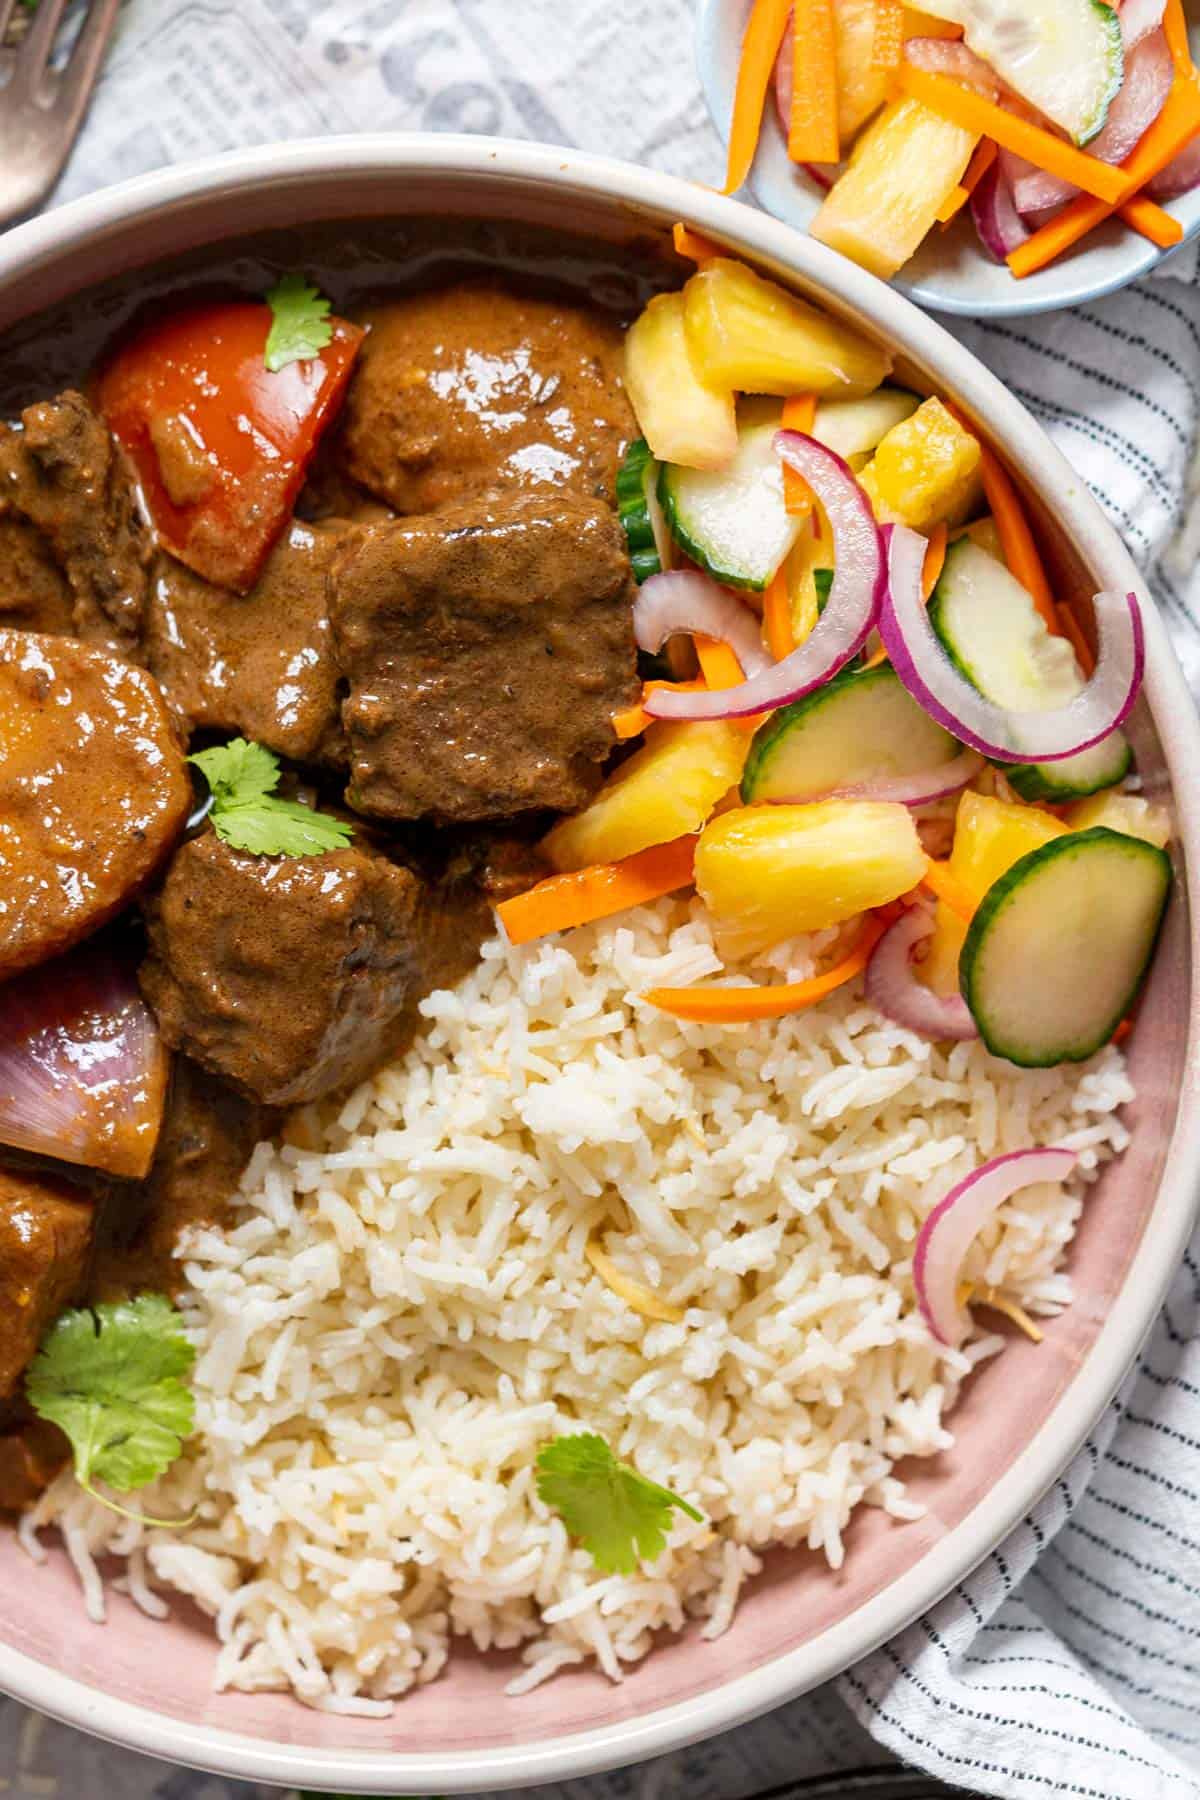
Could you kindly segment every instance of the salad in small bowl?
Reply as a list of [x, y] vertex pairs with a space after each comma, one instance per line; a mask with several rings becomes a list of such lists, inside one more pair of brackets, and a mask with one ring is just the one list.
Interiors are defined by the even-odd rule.
[[728, 139], [727, 192], [749, 180], [764, 207], [936, 309], [967, 314], [1036, 312], [1094, 297], [1141, 275], [1200, 228], [1200, 86], [1180, 0], [1007, 0], [998, 8], [977, 0], [938, 0], [922, 11], [888, 0], [707, 0], [699, 15], [699, 64], [714, 118]]

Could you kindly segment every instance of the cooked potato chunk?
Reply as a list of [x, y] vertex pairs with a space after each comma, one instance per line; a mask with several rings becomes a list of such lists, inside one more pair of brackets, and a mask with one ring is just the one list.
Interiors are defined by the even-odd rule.
[[0, 978], [50, 958], [91, 933], [122, 909], [162, 861], [185, 824], [192, 801], [191, 785], [160, 689], [150, 676], [108, 653], [67, 638], [0, 629]]

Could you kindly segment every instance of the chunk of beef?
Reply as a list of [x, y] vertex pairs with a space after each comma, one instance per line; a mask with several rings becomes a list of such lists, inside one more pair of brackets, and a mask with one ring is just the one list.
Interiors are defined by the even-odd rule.
[[487, 910], [475, 894], [433, 885], [363, 843], [325, 855], [280, 859], [242, 854], [208, 831], [178, 850], [161, 891], [146, 907], [151, 949], [139, 976], [167, 1041], [245, 1093], [271, 1106], [307, 1102], [355, 1083], [408, 1044], [416, 1027], [418, 1002], [428, 991], [456, 980], [470, 966], [488, 924]]
[[146, 1180], [122, 1196], [122, 1205], [109, 1205], [101, 1216], [99, 1249], [89, 1290], [99, 1299], [116, 1299], [145, 1290], [177, 1294], [184, 1286], [181, 1265], [175, 1253], [179, 1236], [186, 1228], [216, 1222], [223, 1217], [255, 1145], [275, 1130], [279, 1116], [238, 1092], [185, 1057], [178, 1056], [154, 1164]]
[[70, 1459], [71, 1451], [69, 1440], [57, 1427], [36, 1417], [16, 1418], [0, 1429], [0, 1511], [22, 1512], [34, 1502]]
[[0, 626], [31, 630], [44, 633], [70, 635], [74, 632], [73, 600], [69, 584], [51, 555], [41, 534], [24, 520], [0, 514]]
[[148, 592], [152, 539], [140, 516], [130, 469], [107, 429], [80, 394], [68, 391], [54, 400], [31, 406], [22, 415], [20, 431], [0, 428], [0, 518], [23, 521], [38, 532], [48, 557], [61, 572], [71, 592], [73, 628], [78, 636], [133, 652], [139, 639]]
[[273, 551], [258, 582], [245, 597], [214, 586], [169, 556], [158, 562], [149, 610], [143, 660], [163, 685], [172, 704], [189, 729], [208, 728], [242, 735], [296, 761], [335, 764], [345, 761], [326, 592], [328, 570], [334, 553], [353, 527], [342, 521], [313, 526], [294, 522]]
[[401, 513], [421, 513], [502, 489], [574, 490], [588, 495], [612, 497], [623, 448], [637, 433], [621, 381], [622, 332], [604, 313], [554, 300], [521, 296], [494, 282], [477, 282], [417, 294], [388, 304], [368, 316], [369, 331], [346, 406], [338, 450], [350, 477]]
[[463, 821], [491, 819], [538, 807], [570, 809], [582, 804], [599, 780], [599, 766], [615, 746], [611, 714], [633, 703], [639, 691], [632, 623], [634, 589], [618, 523], [603, 504], [581, 498], [518, 495], [371, 528], [351, 543], [333, 568], [331, 609], [339, 660], [350, 687], [343, 711], [353, 770], [347, 798], [356, 809], [382, 818]]
[[0, 1400], [13, 1395], [43, 1336], [58, 1314], [81, 1297], [85, 1282], [93, 1230], [93, 1205], [77, 1190], [49, 1177], [0, 1170], [0, 1290], [7, 1301], [0, 1313]]
[[123, 908], [159, 866], [183, 827], [192, 805], [192, 791], [183, 756], [159, 688], [150, 676], [113, 655], [71, 639], [0, 629], [0, 979], [56, 955], [92, 932]]

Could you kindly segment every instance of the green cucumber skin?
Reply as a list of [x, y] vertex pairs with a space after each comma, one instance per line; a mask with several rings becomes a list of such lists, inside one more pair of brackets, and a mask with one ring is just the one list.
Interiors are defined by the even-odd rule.
[[1074, 758], [1066, 759], [1063, 765], [1056, 763], [1025, 764], [1015, 765], [994, 761], [993, 765], [1002, 771], [1013, 790], [1025, 800], [1056, 803], [1085, 797], [1117, 785], [1127, 777], [1133, 766], [1133, 753], [1127, 740], [1122, 737], [1123, 755], [1106, 771], [1098, 775], [1095, 780], [1063, 780], [1061, 774], [1055, 774], [1062, 767], [1069, 767]]
[[645, 485], [654, 459], [645, 439], [637, 439], [628, 446], [617, 475], [615, 488], [618, 516], [624, 530], [635, 581], [639, 586], [652, 576], [662, 572], [662, 565], [646, 499]]
[[[1065, 769], [1075, 758], [1065, 759], [1064, 763], [1014, 764], [992, 758], [992, 765], [1002, 772], [1015, 792], [1026, 801], [1064, 802], [1099, 792], [1124, 780], [1133, 767], [1133, 755], [1127, 740], [1122, 739], [1124, 753], [1112, 767], [1112, 772], [1081, 780], [1064, 779]], [[957, 650], [944, 622], [943, 609], [948, 603], [948, 592], [944, 585], [953, 568], [954, 552], [971, 540], [964, 537], [948, 549], [941, 573], [929, 601], [927, 610], [930, 623], [943, 650], [954, 667], [978, 692], [987, 693], [984, 684]]]
[[849, 681], [868, 682], [879, 675], [890, 679], [893, 671], [881, 664], [876, 670], [862, 671], [845, 668], [823, 685], [805, 697], [773, 712], [754, 735], [744, 768], [739, 793], [744, 804], [755, 804], [761, 775], [779, 738], [786, 737], [797, 719], [813, 713], [844, 692]]
[[746, 577], [713, 562], [702, 545], [690, 534], [679, 516], [671, 487], [669, 474], [670, 464], [661, 464], [658, 478], [657, 498], [672, 536], [689, 560], [723, 586], [762, 593], [769, 582]]
[[1093, 9], [1099, 16], [1109, 39], [1111, 80], [1093, 121], [1089, 122], [1075, 142], [1081, 147], [1091, 141], [1101, 130], [1106, 122], [1111, 105], [1124, 80], [1125, 68], [1125, 56], [1119, 16], [1115, 8], [1107, 4], [1105, 0], [1092, 0]]
[[[1169, 855], [1156, 846], [1104, 827], [1094, 827], [1081, 832], [1069, 832], [1020, 857], [988, 890], [972, 918], [959, 957], [959, 989], [977, 1027], [982, 1041], [990, 1052], [1021, 1067], [1042, 1068], [1086, 1061], [1106, 1044], [1129, 1011], [1153, 959], [1170, 894], [1171, 866]], [[1162, 865], [1163, 897], [1157, 921], [1140, 968], [1121, 1003], [1095, 1034], [1077, 1045], [1036, 1055], [1028, 1053], [1018, 1056], [990, 1035], [982, 997], [975, 992], [976, 963], [991, 923], [1019, 891], [1027, 879], [1061, 856], [1078, 856], [1093, 844], [1117, 848], [1124, 855], [1148, 855]]]
[[953, 572], [954, 563], [961, 547], [971, 541], [965, 536], [947, 548], [942, 568], [927, 605], [927, 615], [931, 626], [943, 650], [954, 667], [977, 691], [984, 692], [974, 671], [961, 657], [945, 625], [943, 611], [949, 600], [947, 583]]

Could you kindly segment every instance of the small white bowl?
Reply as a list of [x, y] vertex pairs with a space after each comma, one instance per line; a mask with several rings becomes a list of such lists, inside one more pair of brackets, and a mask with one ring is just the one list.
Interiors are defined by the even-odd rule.
[[[1117, 218], [1096, 229], [1075, 250], [1034, 275], [1019, 280], [985, 254], [965, 213], [949, 229], [932, 232], [892, 285], [920, 305], [939, 312], [977, 319], [1027, 316], [1087, 302], [1111, 293], [1161, 266], [1200, 231], [1200, 193], [1198, 189], [1170, 203], [1166, 209], [1181, 220], [1185, 233], [1180, 245], [1163, 252]], [[727, 139], [743, 32], [750, 0], [698, 0], [696, 50], [698, 69], [710, 113], [723, 139]], [[789, 159], [772, 100], [769, 96], [760, 145], [749, 183], [758, 204], [774, 217], [805, 232], [821, 201], [813, 183]], [[1192, 26], [1193, 45], [1197, 45], [1198, 27]]]

